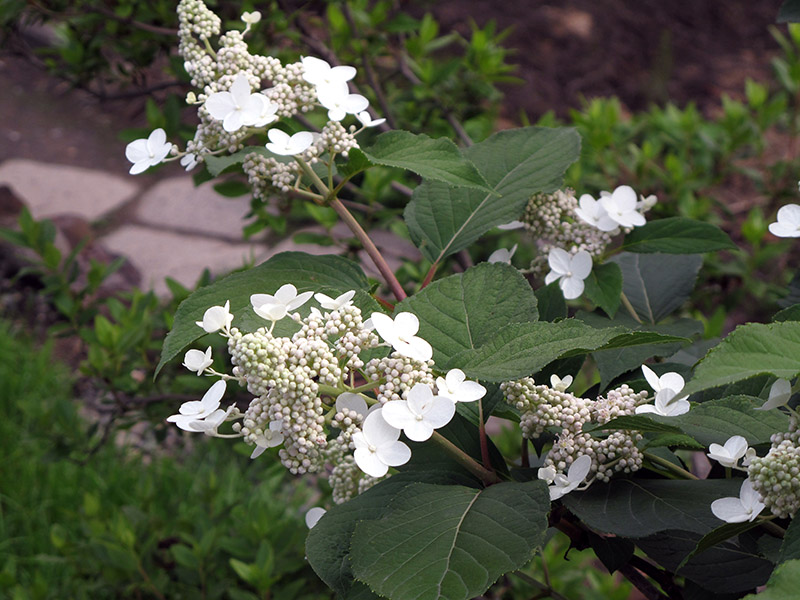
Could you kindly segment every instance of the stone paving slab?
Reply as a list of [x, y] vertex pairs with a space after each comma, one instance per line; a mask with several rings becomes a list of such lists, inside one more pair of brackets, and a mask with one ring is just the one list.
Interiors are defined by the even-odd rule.
[[153, 289], [158, 295], [169, 295], [164, 279], [169, 276], [189, 288], [194, 286], [204, 269], [208, 268], [213, 275], [220, 275], [254, 261], [258, 263], [264, 260], [264, 248], [251, 244], [234, 244], [221, 240], [200, 236], [186, 235], [167, 231], [155, 230], [139, 225], [125, 225], [101, 239], [105, 247], [128, 258], [141, 274], [143, 289]]
[[129, 201], [139, 192], [139, 186], [133, 182], [101, 171], [69, 166], [44, 163], [23, 159], [10, 159], [0, 165], [0, 185], [7, 185], [24, 201], [35, 219], [39, 219], [66, 214], [76, 215], [88, 221], [95, 221]]
[[136, 214], [138, 221], [161, 228], [168, 228], [175, 231], [187, 231], [204, 233], [241, 240], [244, 216], [248, 211], [250, 206], [250, 195], [234, 198], [224, 197], [214, 191], [212, 181], [195, 188], [191, 177], [181, 176], [163, 180], [144, 193], [137, 207]]

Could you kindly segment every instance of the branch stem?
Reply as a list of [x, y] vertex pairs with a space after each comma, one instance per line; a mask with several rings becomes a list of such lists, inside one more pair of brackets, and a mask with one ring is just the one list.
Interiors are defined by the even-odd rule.
[[637, 323], [641, 324], [642, 322], [631, 303], [623, 291], [620, 294], [622, 303], [625, 307], [628, 312]]
[[460, 464], [464, 467], [471, 473], [480, 479], [484, 484], [489, 485], [500, 483], [500, 478], [494, 473], [486, 469], [453, 443], [440, 434], [434, 431], [433, 435], [431, 439], [438, 444], [456, 460]]
[[660, 466], [683, 479], [695, 480], [699, 480], [700, 478], [688, 471], [663, 458], [648, 452], [644, 452], [644, 457], [653, 463]]
[[479, 428], [479, 436], [481, 452], [481, 457], [483, 465], [488, 471], [493, 471], [489, 454], [488, 441], [486, 433], [485, 426], [482, 404], [482, 399], [478, 399], [478, 406]]

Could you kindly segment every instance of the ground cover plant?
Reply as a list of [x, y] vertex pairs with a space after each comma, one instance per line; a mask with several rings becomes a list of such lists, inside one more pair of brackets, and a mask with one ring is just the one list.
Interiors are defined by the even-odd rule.
[[[730, 238], [714, 224], [682, 216], [651, 218], [659, 199], [622, 182], [595, 195], [562, 187], [564, 173], [579, 157], [581, 137], [569, 128], [528, 127], [502, 131], [460, 149], [450, 140], [397, 129], [370, 136], [386, 122], [370, 111], [368, 98], [349, 89], [359, 71], [309, 55], [286, 61], [250, 52], [244, 37], [256, 35], [260, 13], [244, 12], [240, 27], [223, 31], [220, 19], [199, 0], [185, 0], [178, 6], [180, 50], [195, 89], [186, 100], [197, 108], [200, 126], [184, 150], [172, 144], [161, 128], [127, 146], [132, 174], [173, 159], [190, 169], [201, 161], [212, 175], [241, 168], [257, 197], [285, 194], [302, 203], [331, 211], [346, 224], [381, 276], [378, 286], [369, 281], [358, 263], [337, 255], [278, 254], [263, 264], [203, 287], [180, 304], [158, 368], [182, 354], [185, 368], [216, 379], [201, 400], [186, 401], [168, 420], [187, 432], [240, 439], [252, 447], [252, 459], [274, 450], [289, 472], [327, 478], [333, 503], [308, 512], [307, 558], [319, 576], [341, 597], [468, 598], [481, 594], [501, 576], [515, 572], [549, 596], [559, 592], [519, 571], [544, 546], [550, 527], [564, 532], [576, 548], [592, 548], [606, 567], [627, 577], [647, 598], [741, 598], [768, 582], [773, 591], [797, 575], [796, 533], [791, 520], [798, 507], [797, 422], [792, 397], [797, 374], [798, 308], [792, 304], [766, 324], [744, 324], [715, 345], [697, 339], [703, 324], [680, 315], [707, 253], [736, 249]], [[409, 171], [420, 179], [403, 210], [403, 223], [427, 266], [417, 281], [400, 282], [351, 209], [364, 199], [352, 189], [386, 167]], [[498, 250], [484, 262], [447, 275], [448, 259], [497, 228], [527, 230], [533, 259], [524, 273], [511, 265], [516, 248]], [[518, 449], [501, 453], [485, 430], [491, 414], [520, 423]], [[783, 205], [768, 230], [776, 237], [800, 237], [800, 205]], [[245, 408], [224, 401], [233, 386], [245, 388], [253, 398]], [[209, 335], [224, 337], [228, 358], [221, 361], [204, 339]], [[708, 457], [710, 470], [703, 473], [696, 456]]]

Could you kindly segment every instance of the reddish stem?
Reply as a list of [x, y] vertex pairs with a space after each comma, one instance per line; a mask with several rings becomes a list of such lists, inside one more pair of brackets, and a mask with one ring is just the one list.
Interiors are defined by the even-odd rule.
[[428, 284], [430, 284], [435, 274], [438, 267], [438, 262], [434, 262], [431, 266], [422, 283], [420, 289], [424, 289]]

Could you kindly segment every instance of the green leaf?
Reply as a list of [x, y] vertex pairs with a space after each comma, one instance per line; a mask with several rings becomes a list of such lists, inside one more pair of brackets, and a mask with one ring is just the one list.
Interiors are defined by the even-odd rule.
[[362, 149], [364, 156], [374, 164], [405, 169], [415, 172], [425, 179], [439, 181], [448, 185], [474, 188], [495, 195], [484, 177], [470, 160], [463, 155], [459, 149], [450, 139], [444, 138], [433, 139], [423, 134], [416, 134], [406, 131], [389, 131], [378, 136], [370, 147]]
[[608, 483], [593, 483], [586, 492], [569, 494], [562, 499], [563, 503], [586, 524], [598, 531], [626, 537], [639, 538], [670, 529], [679, 529], [703, 534], [717, 527], [721, 523], [710, 510], [710, 503], [722, 497], [733, 496], [738, 497], [741, 481], [730, 479], [703, 480], [695, 481], [679, 480], [615, 479]]
[[288, 162], [283, 160], [266, 150], [265, 146], [249, 146], [232, 154], [219, 156], [204, 156], [204, 161], [210, 174], [215, 177], [230, 167], [242, 163], [248, 154], [255, 153], [275, 158], [282, 162]]
[[348, 153], [348, 157], [346, 161], [342, 160], [337, 160], [336, 167], [339, 174], [344, 177], [349, 178], [373, 166], [373, 164], [367, 157], [361, 149], [357, 148], [353, 148]]
[[760, 524], [756, 521], [747, 521], [743, 523], [727, 523], [713, 530], [702, 537], [693, 550], [682, 559], [677, 569], [678, 571], [691, 560], [694, 556], [719, 544], [754, 528]]
[[[172, 329], [165, 339], [160, 360], [156, 370], [156, 375], [167, 362], [176, 356], [188, 345], [206, 334], [195, 322], [201, 320], [206, 309], [230, 301], [230, 312], [235, 315], [234, 325], [240, 326], [246, 331], [253, 331], [252, 325], [258, 323], [256, 327], [265, 325], [265, 320], [258, 321], [250, 307], [250, 295], [256, 293], [274, 293], [282, 284], [291, 283], [300, 291], [321, 291], [325, 288], [342, 293], [351, 290], [369, 290], [369, 282], [357, 264], [347, 259], [333, 255], [314, 256], [299, 252], [285, 252], [276, 255], [260, 265], [248, 270], [232, 274], [196, 291], [180, 304], [176, 312]], [[355, 303], [361, 307], [370, 306], [367, 294], [358, 294]]]
[[507, 325], [485, 344], [476, 349], [466, 350], [456, 355], [447, 363], [446, 368], [461, 368], [470, 377], [492, 382], [507, 381], [531, 375], [558, 358], [575, 356], [599, 349], [610, 349], [644, 344], [676, 342], [683, 339], [649, 332], [626, 332], [621, 328], [595, 329], [572, 318], [554, 323], [546, 322], [533, 322]]
[[219, 194], [226, 197], [240, 197], [249, 194], [251, 190], [250, 186], [246, 182], [235, 180], [229, 180], [218, 183], [213, 186], [213, 189]]
[[609, 259], [618, 264], [623, 272], [623, 291], [638, 315], [642, 320], [651, 323], [656, 323], [680, 307], [688, 298], [694, 286], [702, 261], [701, 255], [642, 254], [622, 253]]
[[[743, 600], [787, 600], [796, 597], [798, 589], [800, 591], [800, 560], [795, 559], [786, 562], [780, 565], [775, 569], [767, 582], [766, 587], [762, 592], [745, 596]], [[797, 12], [800, 13], [800, 7]], [[800, 15], [796, 18], [800, 19]]]
[[781, 563], [789, 560], [800, 559], [800, 519], [793, 519], [787, 528], [782, 544], [780, 548], [779, 559]]
[[566, 318], [568, 313], [565, 299], [557, 281], [539, 288], [535, 292], [539, 313], [539, 319], [542, 321], [554, 321]]
[[393, 600], [466, 600], [482, 594], [500, 575], [525, 565], [543, 543], [550, 503], [546, 486], [541, 480], [523, 483], [501, 483], [482, 490], [457, 486], [442, 486], [427, 484], [412, 484], [397, 494], [384, 517], [378, 520], [358, 523], [352, 538], [351, 554], [353, 573], [377, 593]]
[[800, 321], [800, 304], [795, 304], [780, 311], [774, 315], [772, 321], [776, 322], [791, 321]]
[[793, 23], [800, 22], [800, 0], [784, 0], [780, 7], [777, 19], [777, 23]]
[[764, 324], [751, 323], [739, 326], [706, 355], [695, 368], [694, 376], [684, 389], [685, 393], [692, 393], [702, 390], [732, 383], [758, 375], [768, 373], [780, 378], [791, 379], [800, 373], [800, 322], [787, 321], [778, 323]]
[[656, 421], [649, 416], [639, 415], [624, 415], [611, 420], [606, 423], [583, 427], [583, 431], [587, 433], [594, 431], [617, 430], [633, 430], [643, 432], [649, 432], [667, 434], [679, 434], [683, 433], [680, 427], [666, 423]]
[[601, 536], [592, 532], [587, 532], [590, 544], [592, 549], [609, 572], [611, 574], [626, 565], [633, 556], [635, 548], [633, 543], [630, 540], [618, 537], [611, 537]]
[[[609, 350], [593, 351], [592, 356], [596, 363], [601, 376], [600, 389], [603, 390], [618, 376], [634, 369], [638, 369], [647, 359], [654, 357], [670, 356], [679, 350], [689, 339], [673, 343], [662, 343]], [[597, 314], [580, 311], [575, 316], [580, 320], [594, 327], [617, 327], [621, 326], [636, 331], [649, 332], [666, 335], [673, 335], [690, 338], [703, 332], [703, 325], [698, 321], [691, 319], [680, 319], [672, 323], [655, 325], [649, 324], [639, 324], [626, 314], [620, 313], [614, 320], [606, 319]]]
[[364, 584], [355, 581], [351, 569], [350, 552], [351, 538], [357, 523], [377, 519], [385, 513], [390, 502], [404, 488], [417, 482], [426, 482], [461, 485], [465, 482], [462, 475], [424, 472], [397, 474], [379, 483], [345, 503], [332, 506], [309, 533], [306, 542], [306, 554], [313, 569], [326, 584], [343, 597], [350, 598], [365, 592], [370, 593]]
[[652, 221], [641, 227], [637, 227], [626, 236], [622, 245], [622, 249], [629, 252], [642, 253], [697, 254], [720, 250], [737, 248], [726, 234], [715, 225], [683, 217], [672, 217], [664, 219]]
[[498, 195], [467, 188], [453, 188], [443, 183], [428, 180], [416, 188], [404, 215], [412, 239], [430, 262], [439, 262], [445, 257], [467, 247], [494, 226], [518, 219], [532, 193], [553, 191], [560, 185], [566, 168], [579, 157], [580, 139], [575, 130], [529, 127], [498, 132], [487, 139], [464, 150], [465, 156], [478, 166], [483, 176]]
[[442, 364], [460, 352], [480, 346], [509, 323], [535, 321], [538, 317], [536, 298], [529, 284], [519, 271], [509, 265], [498, 263], [481, 263], [463, 273], [450, 276], [434, 282], [419, 292], [397, 305], [396, 312], [409, 311], [417, 315], [420, 320], [419, 335], [433, 346], [435, 363]]
[[601, 308], [611, 319], [613, 318], [620, 305], [623, 279], [621, 269], [616, 263], [609, 262], [604, 264], [594, 266], [588, 278], [584, 280], [586, 297], [597, 306]]

